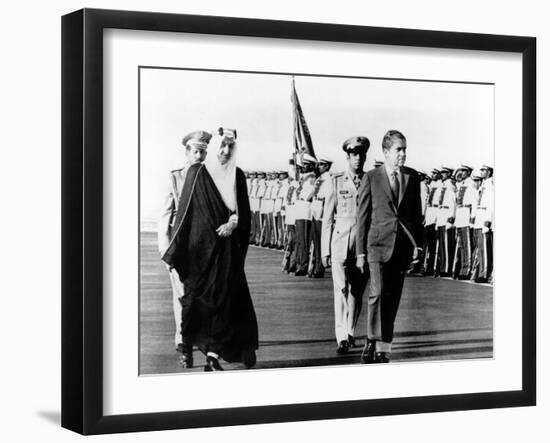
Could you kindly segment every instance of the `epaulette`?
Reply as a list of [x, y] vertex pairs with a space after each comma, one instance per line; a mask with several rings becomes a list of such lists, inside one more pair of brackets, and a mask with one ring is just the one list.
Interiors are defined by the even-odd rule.
[[342, 171], [343, 172], [334, 173], [332, 176], [333, 180], [334, 179], [338, 177], [344, 176], [345, 173]]
[[183, 166], [182, 168], [176, 169], [169, 171], [173, 174], [174, 173], [183, 171], [185, 169]]

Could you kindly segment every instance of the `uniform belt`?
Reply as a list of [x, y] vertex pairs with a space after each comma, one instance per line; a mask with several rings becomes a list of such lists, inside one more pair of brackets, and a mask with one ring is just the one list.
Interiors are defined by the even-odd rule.
[[335, 215], [334, 217], [335, 221], [336, 219], [341, 220], [356, 220], [357, 217], [355, 215], [345, 216], [339, 215], [341, 216]]
[[440, 206], [440, 208], [445, 209], [449, 209], [449, 206]]
[[488, 207], [484, 207], [478, 206], [477, 209], [479, 209], [486, 210], [487, 208]]

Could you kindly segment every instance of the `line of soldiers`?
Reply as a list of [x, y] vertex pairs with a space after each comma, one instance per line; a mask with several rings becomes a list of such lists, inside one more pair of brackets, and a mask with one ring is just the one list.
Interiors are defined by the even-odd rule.
[[[469, 165], [462, 165], [455, 170], [446, 166], [432, 170], [430, 175], [420, 172], [423, 184], [421, 188], [425, 230], [424, 255], [414, 262], [409, 273], [440, 277], [451, 277], [462, 280], [470, 279], [480, 283], [492, 282], [493, 268], [494, 180], [492, 167], [484, 164], [476, 172]], [[331, 174], [332, 161], [326, 157], [315, 158], [305, 153], [301, 166], [296, 165], [290, 160], [291, 171], [295, 166], [299, 171], [299, 180], [287, 171], [264, 172], [260, 171], [246, 172], [252, 216], [250, 243], [259, 246], [285, 250], [282, 268], [284, 272], [315, 278], [324, 278], [325, 268], [322, 261], [321, 243], [322, 225], [325, 203], [330, 194], [334, 180], [343, 174]], [[375, 161], [374, 168], [384, 164], [380, 161]]]
[[480, 283], [492, 282], [493, 274], [494, 189], [493, 168], [484, 164], [474, 173], [473, 168], [467, 165], [463, 165], [455, 170], [446, 166], [432, 170], [430, 176], [423, 174], [423, 204], [425, 232], [424, 260], [417, 262], [411, 271], [438, 277], [451, 277], [462, 280], [470, 279]]
[[[252, 216], [252, 224], [250, 236], [250, 244], [284, 250], [283, 271], [298, 276], [307, 276], [313, 278], [323, 278], [325, 271], [321, 258], [321, 233], [323, 208], [331, 178], [330, 171], [332, 161], [325, 157], [317, 159], [305, 153], [301, 165], [297, 166], [299, 173], [299, 179], [294, 179], [294, 174], [287, 171], [266, 172], [260, 171], [246, 172]], [[291, 171], [295, 167], [293, 159], [289, 162]]]

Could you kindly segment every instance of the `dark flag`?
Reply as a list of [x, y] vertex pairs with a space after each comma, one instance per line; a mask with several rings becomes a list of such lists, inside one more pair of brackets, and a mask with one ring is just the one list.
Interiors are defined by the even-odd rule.
[[294, 141], [294, 151], [295, 163], [301, 166], [303, 154], [306, 153], [316, 158], [311, 137], [300, 103], [295, 87], [295, 81], [293, 76], [292, 81], [292, 86], [291, 101], [293, 105]]

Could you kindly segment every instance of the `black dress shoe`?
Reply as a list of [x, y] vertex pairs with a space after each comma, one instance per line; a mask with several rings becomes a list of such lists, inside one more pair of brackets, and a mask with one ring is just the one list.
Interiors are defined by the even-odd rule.
[[391, 355], [389, 352], [376, 352], [375, 359], [376, 359], [376, 363], [390, 363], [391, 357], [390, 359]]
[[192, 368], [193, 366], [193, 353], [187, 354], [184, 353], [180, 358], [179, 361], [180, 365], [185, 369]]
[[178, 345], [178, 349], [179, 348], [182, 355], [179, 360], [180, 365], [184, 368], [193, 368], [193, 348], [191, 342], [184, 341]]
[[349, 348], [354, 348], [356, 347], [356, 343], [354, 337], [350, 335], [348, 335], [348, 342]]
[[256, 354], [254, 349], [246, 349], [248, 350], [243, 350], [241, 354], [241, 360], [244, 365], [247, 369], [252, 368], [256, 363]]
[[348, 344], [347, 340], [344, 340], [339, 343], [339, 344], [336, 351], [338, 353], [336, 354], [342, 355], [348, 353], [349, 347], [349, 342]]
[[375, 342], [373, 341], [367, 340], [367, 342], [364, 347], [362, 352], [361, 359], [362, 363], [369, 364], [375, 363], [376, 362], [375, 353]]
[[307, 273], [307, 271], [303, 270], [305, 271], [297, 271], [295, 272], [295, 276], [305, 276]]
[[206, 359], [206, 363], [204, 367], [204, 371], [206, 372], [219, 371], [223, 371], [223, 369], [220, 364], [217, 358], [216, 358], [212, 356], [207, 356]]

